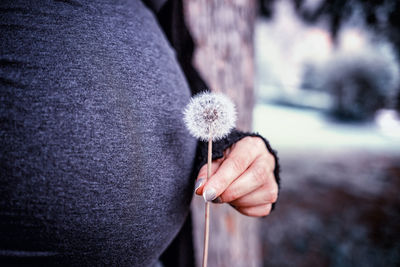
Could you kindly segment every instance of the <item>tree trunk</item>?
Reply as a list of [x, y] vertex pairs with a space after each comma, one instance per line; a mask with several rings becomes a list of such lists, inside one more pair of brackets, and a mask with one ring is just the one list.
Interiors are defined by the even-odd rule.
[[[253, 82], [254, 77], [253, 46], [253, 39], [256, 5], [256, 0], [233, 0], [229, 1], [213, 0], [187, 0], [185, 4], [185, 12], [187, 23], [196, 44], [194, 64], [212, 91], [222, 92], [228, 95], [235, 102], [238, 112], [237, 128], [246, 131], [251, 130], [252, 118], [252, 111], [254, 103]], [[237, 267], [244, 266], [262, 266], [262, 258], [260, 241], [258, 235], [259, 221], [240, 214], [228, 205], [212, 204], [211, 213], [210, 229], [209, 266], [233, 266]], [[203, 247], [204, 215], [204, 201], [199, 197], [195, 197], [192, 205], [197, 266], [201, 266]]]

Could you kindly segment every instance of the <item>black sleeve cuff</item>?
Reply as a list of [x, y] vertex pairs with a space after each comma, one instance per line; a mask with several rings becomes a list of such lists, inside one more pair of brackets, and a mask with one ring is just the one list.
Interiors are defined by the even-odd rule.
[[[273, 156], [275, 160], [275, 165], [274, 174], [279, 190], [280, 188], [280, 168], [278, 156], [276, 151], [272, 148], [267, 140], [262, 136], [256, 133], [252, 133], [242, 132], [235, 129], [230, 133], [227, 137], [213, 143], [212, 154], [213, 160], [223, 157], [223, 153], [225, 149], [226, 149], [243, 138], [248, 136], [259, 137], [263, 140], [268, 150]], [[196, 173], [198, 173], [200, 169], [207, 161], [207, 151], [208, 149], [207, 142], [199, 141], [199, 143], [196, 158]], [[274, 210], [276, 203], [272, 204], [272, 210]], [[279, 194], [280, 189], [277, 193]]]

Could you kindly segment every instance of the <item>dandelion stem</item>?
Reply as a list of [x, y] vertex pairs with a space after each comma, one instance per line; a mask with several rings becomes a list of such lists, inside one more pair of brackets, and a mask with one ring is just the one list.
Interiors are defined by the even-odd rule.
[[[203, 262], [203, 263], [202, 267], [207, 267], [208, 252], [209, 236], [209, 224], [210, 218], [209, 220], [210, 210], [210, 202], [206, 202], [205, 211], [205, 222], [204, 241]], [[208, 149], [207, 170], [207, 180], [209, 179], [211, 175], [212, 155], [212, 137], [211, 135], [208, 141]]]

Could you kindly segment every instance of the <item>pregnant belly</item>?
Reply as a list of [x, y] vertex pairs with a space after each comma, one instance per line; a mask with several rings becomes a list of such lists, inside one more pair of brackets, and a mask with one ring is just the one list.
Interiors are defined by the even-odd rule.
[[181, 117], [182, 109], [191, 96], [188, 87], [173, 53], [153, 17], [138, 0], [118, 5], [59, 6], [58, 2], [46, 5], [3, 7], [1, 36], [9, 36], [2, 50], [0, 120], [1, 131], [0, 200], [0, 259], [27, 263], [31, 259], [79, 265], [152, 265], [178, 232], [189, 209], [193, 183], [190, 176], [197, 142], [186, 133]]

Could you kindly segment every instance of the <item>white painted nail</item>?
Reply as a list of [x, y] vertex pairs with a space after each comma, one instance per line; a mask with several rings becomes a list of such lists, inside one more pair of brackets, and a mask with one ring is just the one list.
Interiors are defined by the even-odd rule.
[[214, 188], [210, 188], [206, 190], [203, 193], [203, 197], [205, 201], [206, 202], [214, 200], [216, 197], [216, 190]]

